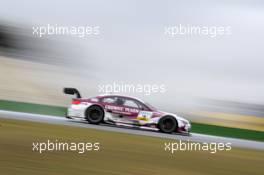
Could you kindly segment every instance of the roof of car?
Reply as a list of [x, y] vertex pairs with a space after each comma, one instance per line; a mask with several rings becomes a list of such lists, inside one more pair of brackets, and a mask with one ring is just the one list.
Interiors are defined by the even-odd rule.
[[142, 100], [134, 97], [124, 95], [116, 94], [99, 94], [101, 95], [96, 96], [101, 98], [106, 97], [113, 97], [114, 96], [119, 97], [123, 97], [137, 100], [143, 103], [144, 103]]

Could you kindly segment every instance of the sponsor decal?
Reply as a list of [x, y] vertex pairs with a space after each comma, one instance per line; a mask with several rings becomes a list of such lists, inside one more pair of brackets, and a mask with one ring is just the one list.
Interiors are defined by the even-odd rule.
[[125, 107], [117, 106], [106, 105], [105, 108], [109, 110], [122, 112], [131, 113], [139, 113], [139, 110], [134, 108], [129, 108]]
[[123, 107], [118, 106], [114, 106], [106, 105], [105, 108], [109, 110], [122, 111], [123, 111]]
[[140, 111], [137, 117], [138, 120], [141, 120], [148, 121], [151, 117], [153, 113], [154, 112], [144, 111]]

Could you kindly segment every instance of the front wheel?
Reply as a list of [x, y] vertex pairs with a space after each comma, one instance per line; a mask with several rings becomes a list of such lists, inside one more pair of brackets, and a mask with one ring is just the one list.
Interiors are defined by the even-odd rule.
[[87, 121], [92, 124], [98, 124], [102, 122], [104, 118], [104, 113], [103, 109], [99, 106], [93, 106], [89, 107], [86, 111], [85, 116]]
[[167, 133], [171, 133], [175, 131], [177, 129], [178, 125], [176, 119], [171, 116], [166, 116], [162, 118], [161, 118], [158, 124], [158, 126], [161, 132]]

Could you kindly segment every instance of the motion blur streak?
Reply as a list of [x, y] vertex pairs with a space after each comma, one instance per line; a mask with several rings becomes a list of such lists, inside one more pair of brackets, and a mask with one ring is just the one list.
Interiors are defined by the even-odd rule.
[[[200, 5], [195, 1], [190, 2], [197, 8], [192, 9], [185, 1], [154, 2], [150, 8], [148, 1], [140, 2], [140, 9], [136, 2], [129, 1], [123, 2], [115, 1], [118, 5], [103, 10], [99, 2], [80, 2], [81, 6], [75, 9], [69, 4], [62, 1], [64, 10], [59, 13], [55, 10], [58, 4], [53, 4], [54, 8], [50, 9], [48, 5], [51, 1], [45, 1], [39, 9], [33, 0], [23, 2], [23, 9], [13, 5], [11, 1], [4, 2], [0, 7], [1, 15], [6, 17], [0, 23], [0, 99], [66, 106], [70, 97], [63, 96], [61, 92], [62, 87], [73, 86], [79, 89], [84, 96], [93, 96], [98, 94], [98, 85], [103, 84], [119, 83], [138, 84], [164, 84], [167, 92], [148, 95], [133, 93], [127, 94], [141, 98], [159, 108], [168, 111], [180, 113], [192, 121], [232, 127], [263, 131], [264, 103], [264, 83], [263, 58], [262, 39], [264, 24], [256, 21], [264, 18], [263, 3], [258, 1], [254, 3], [221, 2], [215, 3], [203, 0]], [[210, 38], [201, 36], [191, 37], [169, 38], [164, 35], [164, 26], [173, 26], [178, 21], [182, 24], [201, 24], [209, 26], [217, 25], [209, 16], [232, 28], [232, 35]], [[51, 35], [40, 38], [33, 35], [32, 26], [42, 26], [48, 24], [56, 24], [63, 26], [100, 26], [100, 33], [97, 37], [80, 38], [76, 37]], [[188, 12], [191, 8], [197, 15], [190, 17]], [[49, 13], [40, 9], [49, 8]], [[74, 15], [68, 13], [67, 10], [73, 11]], [[111, 2], [104, 2], [105, 6]], [[10, 6], [13, 10], [7, 10]], [[235, 13], [239, 15], [243, 20], [238, 17]], [[22, 2], [15, 2], [19, 5]]]
[[[0, 10], [0, 100], [19, 101], [68, 107], [72, 97], [64, 95], [61, 90], [65, 87], [73, 87], [79, 89], [83, 97], [98, 96], [98, 85], [115, 83], [122, 84], [157, 84], [166, 86], [166, 92], [147, 95], [136, 93], [128, 93], [122, 94], [140, 98], [162, 110], [178, 114], [194, 122], [248, 129], [261, 134], [264, 129], [264, 68], [264, 48], [264, 1], [256, 0], [230, 1], [188, 0], [159, 0], [155, 1], [147, 0], [95, 0], [56, 0], [22, 0], [1, 1]], [[235, 148], [228, 152], [213, 154], [202, 152], [178, 152], [172, 156], [164, 153], [162, 146], [165, 139], [146, 137], [146, 132], [122, 129], [123, 133], [105, 131], [114, 130], [121, 131], [120, 128], [90, 125], [75, 122], [67, 122], [64, 118], [56, 119], [19, 114], [11, 117], [2, 113], [0, 121], [0, 174], [117, 174], [121, 175], [132, 174], [179, 174], [233, 174], [263, 175], [263, 143], [244, 140], [231, 140], [247, 149]], [[48, 154], [44, 157], [35, 154], [27, 146], [38, 139], [46, 139], [51, 136], [55, 138], [65, 138], [65, 140], [82, 141], [88, 138], [98, 139], [102, 145], [103, 151], [80, 157], [69, 153]], [[79, 26], [98, 26], [100, 31], [95, 35], [80, 37], [69, 35], [44, 35], [40, 37], [33, 34], [33, 27], [48, 26]], [[163, 32], [165, 27], [184, 26], [204, 26], [208, 28], [215, 26], [229, 27], [230, 31], [227, 35], [219, 35], [212, 37], [205, 35], [179, 35], [172, 37]], [[221, 141], [226, 142], [228, 138], [194, 134], [192, 139], [211, 141]], [[29, 116], [30, 121], [47, 121], [54, 124], [65, 123], [86, 128], [63, 126], [16, 120], [19, 115], [24, 119]], [[165, 135], [149, 132], [152, 136], [175, 139], [175, 135]], [[252, 150], [246, 148], [259, 148], [262, 150]], [[236, 135], [243, 135], [241, 129]], [[206, 124], [200, 124], [202, 130]], [[127, 133], [138, 134], [143, 136], [132, 135]]]

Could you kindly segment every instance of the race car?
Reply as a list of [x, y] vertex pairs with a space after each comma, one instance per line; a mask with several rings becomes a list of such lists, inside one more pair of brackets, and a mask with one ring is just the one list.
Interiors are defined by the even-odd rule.
[[119, 126], [131, 127], [136, 128], [153, 130], [160, 131], [164, 133], [180, 133], [189, 134], [191, 127], [191, 125], [189, 121], [175, 114], [163, 112], [148, 104], [139, 99], [131, 97], [126, 96], [109, 94], [105, 95], [101, 95], [89, 98], [82, 98], [78, 90], [74, 88], [64, 88], [64, 94], [76, 95], [76, 98], [73, 98], [70, 106], [67, 111], [66, 117], [72, 119], [78, 119], [87, 120], [91, 124], [97, 124], [104, 123]]

